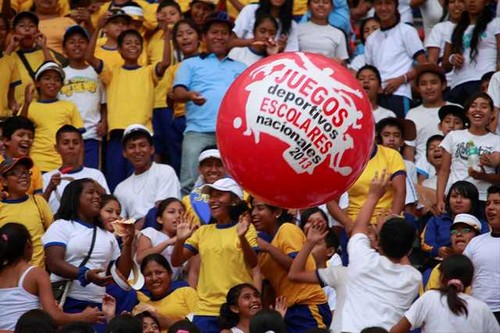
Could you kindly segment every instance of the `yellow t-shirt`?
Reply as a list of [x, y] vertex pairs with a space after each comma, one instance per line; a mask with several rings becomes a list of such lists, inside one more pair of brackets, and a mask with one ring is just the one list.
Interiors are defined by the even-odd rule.
[[[32, 175], [31, 176], [31, 181], [30, 186], [27, 192], [27, 194], [41, 194], [43, 190], [43, 180], [41, 172], [39, 168], [35, 165], [31, 168]], [[4, 157], [0, 155], [0, 163], [4, 162]], [[0, 184], [0, 191], [4, 190], [3, 189], [3, 184]]]
[[40, 20], [39, 26], [39, 30], [46, 36], [47, 40], [47, 44], [48, 48], [57, 52], [63, 55], [63, 37], [65, 32], [69, 27], [77, 24], [74, 20], [68, 17], [57, 17], [50, 19], [44, 20]]
[[13, 56], [9, 55], [5, 55], [0, 52], [0, 113], [0, 117], [8, 117], [12, 115], [12, 110], [9, 109], [8, 102], [8, 93], [9, 89], [17, 86], [21, 84], [21, 80], [19, 72], [18, 65], [16, 60]]
[[[288, 307], [298, 304], [312, 305], [315, 304], [322, 304], [327, 302], [325, 294], [320, 286], [312, 284], [290, 282], [288, 278], [288, 271], [284, 270], [272, 257], [269, 253], [261, 253], [259, 256], [259, 267], [266, 280], [268, 280], [275, 291], [277, 296], [282, 295], [286, 296]], [[302, 230], [292, 223], [283, 223], [280, 227], [270, 244], [280, 250], [283, 254], [294, 257], [302, 248], [306, 238]], [[317, 268], [313, 258], [311, 254], [306, 261], [306, 271], [313, 271]]]
[[293, 3], [293, 16], [300, 16], [304, 15], [307, 11], [307, 0], [294, 0]]
[[[160, 83], [164, 85], [163, 88], [165, 92], [165, 99], [167, 92], [173, 90], [173, 83], [177, 72], [179, 68], [181, 63], [176, 64], [168, 67]], [[174, 119], [185, 115], [186, 111], [186, 103], [174, 102], [174, 107], [173, 105], [174, 111]]]
[[51, 100], [53, 101], [35, 102], [31, 103], [28, 110], [28, 118], [35, 124], [35, 135], [33, 144], [30, 155], [34, 162], [39, 167], [42, 172], [47, 172], [55, 169], [61, 166], [62, 162], [60, 156], [56, 151], [54, 146], [56, 142], [55, 136], [58, 129], [62, 126], [68, 124], [80, 129], [84, 128], [82, 119], [76, 105], [69, 101]]
[[[16, 60], [21, 81], [21, 84], [16, 87], [15, 92], [15, 99], [19, 105], [24, 105], [24, 93], [26, 85], [31, 83], [34, 87], [34, 82], [16, 51], [10, 55]], [[31, 52], [24, 52], [24, 55], [32, 70], [36, 72], [39, 67], [44, 61], [43, 50], [35, 50]], [[38, 95], [36, 93], [35, 97], [36, 99]]]
[[[137, 3], [144, 11], [144, 21], [143, 26], [149, 30], [153, 30], [157, 25], [156, 14], [156, 10], [159, 3], [151, 4], [146, 1], [142, 0], [134, 0], [133, 2]], [[111, 2], [107, 2], [101, 6], [99, 11], [99, 15], [92, 16], [92, 22], [94, 27], [97, 26], [98, 18], [104, 14], [111, 8], [121, 8], [118, 6], [113, 6]]]
[[[153, 306], [159, 314], [165, 316], [174, 321], [182, 320], [183, 319], [194, 310], [195, 306], [199, 299], [196, 290], [188, 286], [183, 286], [173, 290], [165, 297], [159, 300], [154, 301], [141, 292], [136, 293], [140, 303], [138, 306], [145, 304]], [[178, 282], [173, 282], [174, 284]]]
[[[159, 30], [154, 34], [149, 41], [147, 46], [147, 50], [148, 64], [155, 64], [163, 60], [164, 40], [164, 34], [163, 30]], [[167, 100], [167, 84], [168, 80], [165, 74], [159, 81], [155, 89], [154, 94], [155, 98], [154, 103], [154, 108], [165, 108], [167, 105], [166, 98]], [[170, 43], [171, 55], [171, 62], [169, 68], [175, 64], [175, 60], [173, 56], [173, 45], [174, 44]]]
[[108, 111], [108, 133], [116, 129], [123, 129], [132, 124], [141, 124], [152, 130], [152, 116], [154, 97], [154, 88], [158, 81], [154, 65], [143, 67], [140, 66], [128, 69], [121, 66], [117, 66], [111, 67], [104, 63], [104, 67], [100, 75], [103, 82], [106, 86], [106, 90]]
[[33, 246], [33, 255], [31, 263], [36, 266], [45, 269], [45, 256], [41, 237], [52, 222], [53, 216], [49, 206], [43, 197], [38, 195], [34, 196], [30, 195], [31, 196], [26, 195], [24, 198], [15, 200], [6, 199], [0, 202], [0, 227], [10, 222], [16, 222], [25, 226], [30, 233]]
[[[439, 269], [441, 264], [440, 262], [439, 264], [434, 267], [428, 280], [425, 290], [426, 291], [433, 289], [439, 289], [441, 286], [441, 281], [440, 283], [441, 278], [441, 274]], [[471, 286], [470, 286], [466, 288], [464, 292], [469, 295], [472, 295], [472, 290]]]
[[[14, 2], [13, 2], [11, 6], [17, 11], [15, 12], [26, 11], [31, 11], [32, 8], [34, 4], [34, 0], [18, 0]], [[69, 1], [65, 0], [57, 0], [58, 4], [58, 12], [59, 16], [67, 16], [70, 12], [70, 8]], [[14, 7], [14, 3], [16, 3], [16, 7]]]
[[[196, 305], [193, 313], [199, 315], [218, 316], [220, 312], [220, 306], [226, 301], [226, 295], [230, 288], [237, 284], [246, 283], [253, 283], [251, 268], [246, 266], [239, 238], [236, 229], [236, 224], [226, 225], [209, 224], [201, 226], [186, 242], [184, 246], [194, 252], [200, 254], [201, 264], [197, 289], [200, 300]], [[257, 248], [256, 233], [255, 228], [251, 225], [245, 236], [251, 247]]]
[[[94, 54], [96, 58], [100, 59], [107, 65], [111, 67], [118, 66], [122, 66], [124, 63], [124, 61], [117, 49], [111, 49], [104, 46], [108, 38], [104, 37], [99, 39], [98, 38], [96, 49]], [[143, 50], [137, 62], [142, 66], [146, 66], [148, 64], [147, 59], [147, 54], [143, 46]]]
[[[369, 192], [370, 184], [376, 172], [380, 173], [385, 169], [391, 175], [391, 179], [396, 175], [406, 172], [405, 165], [402, 156], [396, 150], [379, 145], [376, 145], [375, 151], [372, 154], [372, 156], [361, 175], [348, 191], [349, 199], [349, 205], [347, 209], [347, 214], [352, 220], [356, 219], [358, 213], [365, 202]], [[372, 215], [371, 223], [376, 223], [378, 215], [385, 209], [391, 209], [394, 196], [394, 189], [390, 186], [383, 196], [379, 200]]]

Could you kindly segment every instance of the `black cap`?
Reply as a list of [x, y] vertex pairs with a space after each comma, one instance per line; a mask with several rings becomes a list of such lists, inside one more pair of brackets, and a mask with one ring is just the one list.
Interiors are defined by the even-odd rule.
[[206, 33], [210, 28], [212, 24], [217, 23], [223, 23], [227, 25], [230, 31], [232, 31], [234, 24], [231, 22], [227, 13], [222, 11], [218, 11], [218, 12], [208, 16], [205, 21], [204, 25], [203, 26], [203, 32]]
[[33, 13], [28, 11], [23, 11], [16, 15], [13, 20], [13, 27], [14, 27], [18, 24], [20, 20], [24, 18], [28, 18], [36, 24], [34, 25], [38, 26], [39, 22], [39, 19], [36, 14]]
[[68, 38], [75, 34], [79, 34], [86, 38], [88, 42], [90, 39], [89, 35], [87, 31], [87, 30], [82, 27], [78, 25], [73, 25], [66, 30], [64, 35], [63, 38], [63, 45], [65, 44]]
[[469, 123], [468, 122], [468, 118], [466, 116], [464, 108], [459, 105], [453, 104], [448, 104], [450, 105], [445, 105], [441, 107], [438, 111], [438, 115], [440, 119], [441, 123], [445, 117], [450, 114], [460, 118], [464, 124], [464, 126]]

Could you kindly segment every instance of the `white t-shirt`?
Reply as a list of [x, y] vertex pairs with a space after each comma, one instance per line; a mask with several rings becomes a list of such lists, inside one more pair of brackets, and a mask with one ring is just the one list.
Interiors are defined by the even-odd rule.
[[414, 203], [418, 201], [418, 195], [416, 189], [415, 184], [417, 184], [417, 170], [415, 165], [412, 161], [404, 160], [405, 165], [406, 169], [406, 195], [405, 204], [410, 204]]
[[399, 0], [398, 6], [398, 10], [400, 14], [401, 22], [412, 24], [413, 24], [413, 15], [412, 10], [410, 6], [410, 0]]
[[106, 103], [102, 81], [97, 73], [92, 66], [82, 69], [75, 69], [68, 66], [63, 68], [65, 75], [64, 85], [58, 95], [59, 99], [73, 102], [77, 107], [80, 113], [86, 131], [82, 135], [84, 140], [89, 139], [101, 139], [97, 134], [97, 125], [101, 119], [100, 109], [102, 104]]
[[420, 106], [410, 109], [405, 118], [414, 122], [416, 129], [416, 139], [413, 141], [405, 141], [406, 145], [416, 148], [415, 158], [416, 160], [422, 157], [426, 158], [426, 145], [428, 138], [434, 135], [442, 133], [439, 128], [440, 119], [438, 113], [440, 107], [428, 108], [421, 105]]
[[469, 242], [463, 254], [470, 258], [474, 266], [475, 271], [472, 286], [472, 296], [485, 302], [494, 313], [500, 311], [500, 238], [496, 237], [492, 237], [491, 233], [487, 233], [475, 237]]
[[423, 4], [419, 7], [422, 17], [423, 25], [426, 38], [430, 34], [431, 30], [440, 20], [443, 13], [443, 8], [439, 0], [425, 0]]
[[[148, 238], [151, 242], [153, 247], [157, 246], [161, 243], [166, 241], [170, 239], [170, 237], [164, 233], [155, 229], [156, 228], [149, 227], [141, 231], [141, 234]], [[172, 245], [164, 249], [164, 250], [161, 254], [168, 260], [172, 269], [172, 279], [177, 280], [180, 276], [182, 272], [182, 267], [176, 267], [172, 266], [171, 261], [174, 246]]]
[[261, 54], [257, 53], [254, 51], [249, 47], [234, 47], [236, 48], [232, 48], [228, 55], [229, 58], [239, 61], [245, 64], [247, 67], [250, 66], [261, 59], [264, 58], [265, 54]]
[[[42, 237], [42, 241], [45, 248], [54, 245], [65, 246], [65, 261], [71, 265], [78, 267], [87, 255], [91, 245], [93, 233], [93, 226], [80, 221], [56, 220], [50, 226]], [[100, 269], [107, 270], [111, 261], [116, 260], [120, 255], [120, 249], [117, 240], [113, 234], [102, 228], [97, 228], [96, 240], [89, 261], [84, 265], [90, 269]], [[105, 292], [105, 288], [91, 283], [85, 287], [81, 287], [79, 280], [74, 280], [71, 285], [68, 296], [78, 300], [102, 303], [102, 298]], [[66, 279], [54, 274], [50, 275], [51, 282], [61, 281]]]
[[[487, 92], [492, 99], [495, 107], [500, 109], [500, 71], [494, 74], [491, 79], [489, 85], [488, 90]], [[498, 120], [497, 118], [497, 123], [496, 134], [500, 134], [500, 116]], [[500, 5], [497, 6], [500, 8]]]
[[[491, 183], [481, 180], [477, 180], [469, 176], [468, 171], [468, 159], [466, 146], [468, 141], [472, 140], [477, 148], [478, 146], [479, 155], [488, 154], [496, 151], [500, 151], [500, 136], [490, 133], [481, 136], [477, 136], [470, 133], [466, 128], [465, 130], [458, 130], [448, 133], [440, 145], [444, 149], [451, 154], [451, 163], [450, 172], [446, 194], [450, 186], [457, 181], [462, 180], [469, 181], [477, 187], [479, 194], [479, 200], [485, 201], [487, 196], [487, 190]], [[487, 166], [483, 166], [486, 173], [491, 174], [495, 174], [495, 169]]]
[[343, 308], [346, 300], [347, 276], [347, 267], [341, 266], [330, 266], [330, 267], [318, 269], [317, 272], [319, 278], [322, 286], [327, 286], [331, 287], [335, 290], [336, 294], [336, 307], [333, 316], [330, 328], [333, 333], [338, 333], [342, 332], [342, 318]]
[[387, 118], [395, 118], [396, 116], [394, 112], [388, 109], [378, 106], [377, 109], [373, 110], [373, 118], [374, 116], [375, 123], [377, 123], [381, 120]]
[[[450, 85], [453, 88], [458, 85], [467, 82], [480, 80], [484, 74], [491, 71], [495, 71], [497, 58], [497, 50], [496, 35], [500, 34], [500, 18], [495, 18], [488, 24], [486, 29], [483, 33], [477, 48], [478, 53], [474, 62], [471, 62], [470, 55], [470, 42], [472, 35], [474, 25], [469, 25], [465, 31], [463, 38], [464, 44], [464, 63], [461, 69], [455, 69], [453, 80]], [[446, 42], [451, 44], [451, 34], [446, 40]]]
[[370, 240], [366, 234], [357, 233], [351, 237], [348, 243], [349, 263], [347, 270], [347, 292], [342, 317], [342, 331], [351, 332], [358, 332], [367, 327], [378, 326], [388, 330], [395, 325], [409, 308], [418, 295], [419, 287], [421, 283], [421, 275], [416, 269], [409, 265], [395, 264], [386, 257], [381, 255], [370, 246]]
[[355, 71], [358, 72], [361, 67], [365, 66], [366, 62], [365, 63], [365, 58], [364, 54], [357, 54], [350, 62], [349, 67]]
[[[248, 4], [241, 10], [236, 19], [233, 31], [238, 38], [249, 39], [254, 38], [253, 31], [255, 23], [255, 13], [259, 6], [258, 4]], [[299, 47], [297, 31], [297, 23], [292, 20], [290, 29], [288, 33], [288, 37], [287, 44], [284, 50], [286, 52], [292, 52], [299, 51]], [[281, 24], [276, 35], [277, 40], [281, 34]]]
[[[82, 167], [78, 169], [61, 175], [61, 182], [53, 192], [52, 192], [48, 202], [54, 215], [59, 208], [60, 204], [60, 200], [65, 188], [71, 181], [79, 179], [88, 178], [95, 180], [99, 184], [105, 189], [106, 193], [110, 193], [105, 177], [100, 170], [92, 168]], [[61, 172], [60, 169], [56, 169], [43, 174], [43, 185], [44, 183], [43, 191], [45, 191], [50, 182], [51, 177], [55, 174]]]
[[[337, 306], [337, 301], [336, 292], [334, 288], [330, 286], [324, 286], [323, 289], [327, 298], [329, 307], [331, 311], [332, 311], [336, 310]], [[342, 266], [342, 261], [340, 256], [336, 253], [327, 261], [327, 267], [337, 267]]]
[[436, 290], [431, 290], [426, 292], [418, 299], [415, 302], [405, 314], [405, 316], [411, 324], [413, 329], [422, 327], [422, 333], [433, 332], [451, 332], [460, 333], [483, 332], [500, 332], [500, 327], [493, 314], [485, 303], [462, 292], [457, 296], [467, 302], [468, 315], [463, 314], [458, 316], [452, 313], [447, 303], [446, 295], [442, 296], [440, 291]]
[[330, 58], [335, 58], [343, 60], [347, 60], [349, 57], [346, 44], [346, 37], [342, 31], [328, 24], [326, 25], [319, 25], [310, 21], [298, 25], [298, 33], [299, 47], [300, 51], [322, 54]]
[[[426, 32], [425, 47], [427, 48], [434, 47], [440, 49], [439, 58], [443, 58], [445, 46], [446, 44], [446, 40], [451, 38], [451, 36], [455, 27], [454, 23], [450, 21], [446, 21], [442, 22], [436, 24], [432, 29], [428, 35]], [[454, 71], [452, 70], [446, 73], [447, 83], [448, 85], [453, 81]]]
[[[365, 59], [366, 63], [377, 67], [380, 72], [382, 80], [382, 85], [385, 89], [387, 79], [395, 78], [404, 75], [412, 69], [415, 55], [419, 52], [423, 52], [424, 48], [422, 43], [415, 28], [407, 24], [400, 22], [395, 26], [387, 30], [378, 29], [371, 34], [366, 41], [365, 46]], [[392, 94], [399, 96], [404, 96], [412, 99], [410, 82], [402, 85]]]
[[421, 156], [418, 158], [416, 163], [417, 173], [423, 175], [427, 178], [431, 178], [437, 175], [437, 171], [429, 162], [426, 155], [423, 156]]
[[171, 197], [180, 198], [180, 184], [175, 172], [170, 166], [163, 164], [158, 164], [153, 161], [151, 167], [146, 171], [138, 175], [133, 174], [119, 184], [116, 188], [114, 194], [119, 200], [122, 206], [122, 217], [131, 218], [139, 219], [145, 216], [150, 209], [159, 201]]

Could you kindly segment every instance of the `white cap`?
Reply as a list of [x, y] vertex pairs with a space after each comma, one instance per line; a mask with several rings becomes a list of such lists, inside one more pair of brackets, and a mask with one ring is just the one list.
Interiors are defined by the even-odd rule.
[[38, 81], [41, 75], [45, 72], [51, 70], [56, 71], [61, 77], [64, 82], [65, 76], [65, 74], [62, 68], [58, 63], [51, 61], [46, 61], [38, 68], [35, 74], [35, 81]]
[[481, 231], [481, 224], [479, 220], [474, 216], [469, 214], [461, 213], [463, 214], [457, 214], [454, 219], [453, 223], [451, 226], [451, 230], [457, 224], [461, 223], [466, 224], [470, 226], [475, 229], [478, 233]]
[[143, 20], [144, 18], [144, 12], [143, 8], [138, 5], [127, 5], [120, 8], [124, 11], [124, 12], [135, 20]]
[[199, 154], [198, 162], [200, 163], [204, 160], [206, 159], [213, 158], [221, 159], [221, 157], [220, 153], [218, 149], [208, 149], [206, 150], [201, 152], [200, 156]]
[[243, 199], [243, 192], [240, 186], [231, 178], [224, 178], [217, 180], [215, 183], [211, 184], [206, 184], [202, 186], [201, 192], [207, 195], [211, 188], [212, 189], [213, 189], [225, 192], [230, 192], [234, 194], [240, 198], [242, 201]]
[[138, 132], [142, 132], [148, 134], [151, 138], [153, 135], [149, 129], [143, 125], [139, 124], [131, 124], [133, 125], [129, 125], [124, 131], [122, 139], [122, 142], [124, 142], [127, 136], [133, 133]]

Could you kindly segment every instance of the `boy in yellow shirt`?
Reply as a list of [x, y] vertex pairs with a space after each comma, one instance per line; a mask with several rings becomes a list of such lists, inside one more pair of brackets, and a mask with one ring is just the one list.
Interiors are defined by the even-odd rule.
[[56, 62], [48, 61], [43, 64], [37, 71], [35, 75], [35, 82], [39, 97], [38, 101], [32, 103], [34, 93], [32, 89], [27, 89], [27, 92], [21, 115], [27, 117], [34, 123], [37, 130], [37, 134], [34, 140], [31, 152], [31, 157], [43, 173], [58, 168], [62, 163], [59, 155], [55, 149], [55, 134], [60, 127], [67, 124], [72, 125], [79, 129], [83, 129], [83, 122], [76, 106], [72, 102], [58, 100], [57, 95], [62, 87], [65, 75], [61, 67]]
[[11, 56], [4, 54], [3, 49], [9, 30], [9, 23], [6, 17], [0, 12], [0, 73], [3, 73], [0, 76], [0, 117], [7, 117], [12, 115], [12, 108], [15, 108], [15, 102], [14, 97], [15, 87], [21, 84], [18, 68], [18, 65], [15, 59]]
[[101, 78], [107, 89], [108, 125], [108, 133], [109, 137], [107, 155], [107, 179], [111, 191], [132, 172], [131, 164], [122, 156], [122, 137], [124, 129], [131, 124], [141, 124], [151, 130], [151, 124], [154, 100], [154, 88], [170, 63], [169, 31], [165, 35], [165, 47], [162, 61], [145, 67], [141, 66], [138, 61], [143, 51], [143, 38], [138, 31], [131, 29], [122, 32], [118, 38], [118, 50], [124, 62], [123, 66], [119, 65], [112, 66], [94, 55], [99, 30], [103, 27], [107, 16], [103, 16], [99, 21], [99, 25], [93, 35], [86, 53], [86, 60], [100, 74]]

